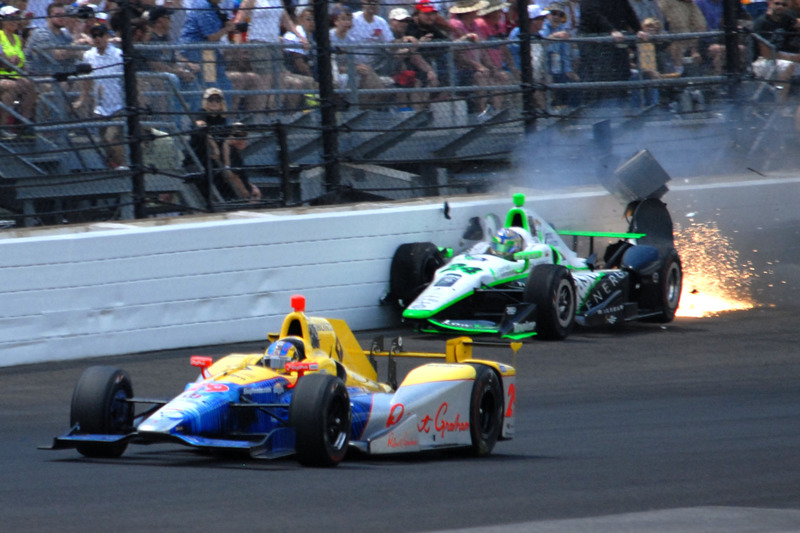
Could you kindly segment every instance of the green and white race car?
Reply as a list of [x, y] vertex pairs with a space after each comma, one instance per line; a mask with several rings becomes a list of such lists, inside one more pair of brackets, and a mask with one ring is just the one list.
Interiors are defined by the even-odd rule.
[[[671, 219], [665, 204], [655, 197], [633, 202], [628, 206], [629, 228], [626, 233], [557, 231], [540, 217], [524, 207], [525, 195], [517, 194], [502, 226], [489, 237], [453, 257], [430, 242], [402, 244], [395, 252], [391, 266], [389, 299], [403, 307], [402, 318], [422, 331], [497, 334], [509, 338], [522, 338], [537, 335], [546, 339], [565, 339], [576, 323], [585, 326], [613, 325], [632, 320], [672, 321], [678, 307], [682, 282], [681, 262], [674, 245]], [[580, 258], [561, 238], [566, 235], [574, 237], [619, 239], [607, 247], [600, 269], [596, 257]]]

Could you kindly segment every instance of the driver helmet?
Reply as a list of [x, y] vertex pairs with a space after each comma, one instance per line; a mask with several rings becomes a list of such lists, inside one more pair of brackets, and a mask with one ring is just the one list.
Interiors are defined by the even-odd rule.
[[300, 337], [286, 337], [275, 341], [269, 345], [262, 359], [262, 365], [269, 368], [278, 369], [284, 368], [286, 362], [293, 361], [302, 361], [305, 357], [305, 343]]
[[522, 236], [514, 230], [509, 228], [501, 228], [492, 239], [491, 248], [494, 254], [510, 260], [513, 259], [513, 254], [523, 250], [524, 246]]

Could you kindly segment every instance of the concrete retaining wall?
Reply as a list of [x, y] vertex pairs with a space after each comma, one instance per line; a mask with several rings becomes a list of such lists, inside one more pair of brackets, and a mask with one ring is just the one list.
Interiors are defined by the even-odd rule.
[[[177, 219], [169, 225], [154, 225], [153, 221], [23, 233], [0, 241], [0, 366], [263, 339], [268, 331], [276, 331], [289, 307], [289, 296], [298, 293], [306, 295], [309, 313], [346, 319], [353, 329], [381, 328], [393, 324], [396, 314], [378, 302], [388, 289], [389, 266], [396, 247], [404, 242], [431, 241], [439, 245], [458, 247], [469, 217], [495, 213], [502, 217], [510, 205], [510, 196], [499, 198], [447, 198], [450, 219], [445, 217], [444, 199], [341, 208], [230, 215], [204, 219]], [[557, 205], [549, 196], [529, 197], [529, 204], [550, 222], [565, 229], [625, 230], [621, 205], [603, 191], [593, 190], [559, 197]]]

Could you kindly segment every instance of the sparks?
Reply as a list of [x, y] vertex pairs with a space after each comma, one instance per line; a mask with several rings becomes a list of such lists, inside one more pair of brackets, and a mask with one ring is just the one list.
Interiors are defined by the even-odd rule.
[[740, 265], [738, 261], [738, 252], [732, 247], [728, 238], [722, 235], [715, 223], [698, 223], [692, 222], [686, 229], [677, 228], [675, 234], [675, 245], [681, 256], [683, 271], [683, 286], [680, 304], [676, 316], [685, 317], [703, 317], [714, 316], [724, 312], [750, 309], [754, 307], [750, 291], [750, 282], [754, 274], [751, 265]]

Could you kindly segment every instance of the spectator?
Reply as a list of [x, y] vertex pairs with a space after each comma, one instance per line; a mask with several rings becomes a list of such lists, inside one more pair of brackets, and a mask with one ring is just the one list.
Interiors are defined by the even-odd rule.
[[284, 60], [286, 68], [290, 73], [316, 78], [314, 63], [312, 53], [314, 46], [312, 35], [315, 27], [313, 8], [308, 7], [303, 9], [297, 17], [298, 23], [283, 35], [284, 41], [288, 43], [294, 43], [299, 46], [285, 49]]
[[674, 64], [673, 55], [670, 49], [673, 46], [671, 41], [658, 40], [657, 36], [662, 33], [663, 29], [660, 20], [654, 17], [650, 17], [643, 20], [642, 24], [643, 30], [650, 36], [648, 40], [653, 47], [654, 51], [655, 68], [650, 72], [643, 72], [645, 79], [672, 78], [680, 76], [680, 69]]
[[[87, 24], [89, 13], [86, 9], [79, 12], [78, 8], [73, 5], [69, 5], [65, 7], [66, 13], [65, 26], [72, 38], [72, 45], [85, 45], [92, 46], [93, 44], [89, 31], [90, 27], [87, 28]], [[94, 19], [92, 14], [92, 26], [94, 23]]]
[[[575, 82], [581, 80], [573, 68], [573, 44], [567, 41], [571, 36], [571, 25], [568, 18], [567, 5], [561, 2], [554, 2], [548, 6], [549, 13], [540, 33], [544, 37], [550, 41], [547, 45], [547, 69], [552, 82], [557, 83]], [[552, 105], [567, 105], [573, 107], [580, 104], [580, 96], [578, 91], [562, 91], [554, 90], [553, 95]]]
[[163, 7], [173, 10], [173, 14], [171, 18], [171, 27], [169, 36], [172, 42], [178, 42], [184, 25], [187, 13], [191, 10], [195, 0], [164, 0]]
[[89, 36], [91, 40], [90, 32], [91, 28], [99, 24], [105, 24], [109, 30], [109, 34], [113, 37], [114, 31], [114, 27], [97, 17], [98, 12], [96, 8], [93, 4], [72, 4], [76, 6], [76, 13], [77, 17], [81, 22], [82, 26], [81, 30], [83, 34]]
[[439, 85], [449, 85], [449, 70], [447, 62], [448, 47], [426, 47], [424, 43], [435, 42], [449, 42], [451, 29], [447, 21], [440, 14], [431, 0], [421, 0], [417, 3], [412, 19], [408, 24], [406, 34], [415, 37], [422, 45], [419, 49], [419, 53], [428, 64], [434, 67]]
[[[23, 49], [21, 38], [16, 33], [21, 21], [19, 9], [12, 6], [5, 6], [0, 9], [0, 44], [2, 48], [2, 62], [0, 66], [0, 99], [7, 108], [14, 108], [15, 101], [19, 101], [19, 114], [32, 122], [35, 109], [36, 97], [36, 87], [25, 74], [25, 65], [26, 59]], [[10, 123], [10, 115], [4, 108], [0, 108], [0, 135], [6, 139], [14, 137], [14, 133], [4, 128]]]
[[[355, 42], [372, 44], [381, 43], [390, 43], [393, 39], [393, 35], [387, 21], [378, 15], [379, 5], [379, 0], [362, 0], [362, 10], [353, 14], [353, 25], [350, 35]], [[385, 70], [381, 71], [382, 65], [389, 55], [387, 49], [367, 48], [356, 56], [357, 63], [372, 67], [379, 75], [386, 76], [391, 75]], [[385, 80], [384, 84], [392, 84], [391, 80]]]
[[[235, 30], [235, 24], [219, 6], [220, 0], [201, 0], [199, 7], [188, 12], [181, 32], [180, 43], [212, 43], [217, 44]], [[230, 87], [230, 83], [225, 72], [224, 61], [217, 47], [205, 50], [193, 49], [188, 49], [183, 53], [190, 61], [201, 64], [200, 84], [226, 88]]]
[[752, 31], [766, 42], [756, 40], [754, 55], [757, 59], [753, 63], [753, 73], [759, 78], [778, 82], [778, 102], [786, 102], [789, 95], [787, 86], [792, 77], [800, 73], [800, 55], [789, 37], [797, 31], [797, 20], [791, 16], [787, 14], [787, 0], [770, 0], [765, 14], [754, 21]]
[[198, 187], [207, 201], [211, 202], [210, 182], [219, 187], [220, 181], [224, 179], [220, 172], [224, 169], [222, 146], [229, 133], [227, 125], [227, 107], [223, 91], [215, 86], [204, 91], [201, 105], [203, 112], [195, 121], [195, 130], [191, 133], [189, 143], [191, 149], [201, 165], [201, 169], [195, 169], [192, 158], [188, 157], [184, 160], [184, 165], [191, 170], [202, 170], [205, 177], [200, 180]]
[[568, 18], [568, 24], [570, 35], [573, 36], [577, 35], [581, 17], [580, 4], [580, 0], [567, 0], [564, 2]]
[[[150, 71], [149, 61], [156, 52], [152, 50], [144, 50], [139, 45], [145, 45], [149, 44], [151, 34], [150, 27], [146, 18], [138, 18], [131, 21], [131, 33], [134, 50], [129, 62], [133, 64], [137, 73], [146, 73]], [[139, 107], [151, 111], [165, 111], [160, 105], [167, 100], [159, 95], [154, 95], [154, 91], [160, 89], [160, 81], [145, 75], [137, 76], [137, 91]]]
[[[105, 25], [97, 25], [89, 31], [95, 46], [83, 54], [83, 62], [92, 66], [93, 70], [91, 76], [83, 80], [80, 98], [72, 104], [77, 110], [89, 105], [91, 92], [93, 103], [93, 116], [104, 121], [123, 119], [124, 100], [122, 83], [123, 67], [123, 58], [120, 50], [109, 44], [110, 36], [108, 29]], [[107, 162], [111, 168], [125, 168], [125, 148], [123, 144], [123, 130], [121, 126], [114, 125], [102, 127], [102, 134], [106, 147]]]
[[[383, 85], [377, 73], [368, 65], [357, 62], [356, 57], [351, 53], [352, 49], [345, 50], [337, 47], [343, 44], [352, 44], [356, 42], [351, 35], [351, 31], [353, 23], [353, 14], [349, 7], [343, 4], [334, 4], [331, 13], [333, 27], [330, 31], [330, 37], [331, 47], [334, 52], [332, 62], [334, 79], [339, 89], [381, 89]], [[382, 97], [378, 95], [364, 95], [359, 98], [362, 103], [373, 103], [380, 102]]]
[[53, 4], [64, 6], [63, 2], [59, 1], [43, 0], [30, 0], [28, 3], [28, 10], [33, 16], [29, 26], [33, 29], [42, 28], [46, 27], [48, 21], [50, 16], [48, 12], [48, 7]]
[[[174, 138], [166, 132], [149, 126], [141, 126], [142, 161], [146, 172], [154, 174], [163, 174], [176, 177], [181, 173], [181, 160], [175, 157], [176, 152], [178, 149]], [[153, 203], [150, 210], [151, 216], [179, 216], [180, 212], [173, 209], [181, 203], [181, 194], [177, 192], [162, 192], [158, 193], [158, 201]]]
[[162, 172], [175, 175], [180, 172], [181, 161], [175, 157], [177, 148], [174, 138], [164, 131], [148, 126], [142, 126], [141, 130], [142, 146], [142, 157], [143, 163], [148, 170], [155, 173]]
[[751, 0], [748, 2], [742, 2], [744, 9], [752, 20], [756, 20], [760, 17], [765, 14], [768, 8], [768, 4], [767, 0]]
[[31, 22], [34, 15], [28, 11], [28, 0], [15, 0], [9, 2], [6, 4], [14, 7], [19, 10], [20, 21], [18, 26], [17, 33], [22, 40], [24, 45], [33, 29], [31, 26]]
[[502, 8], [498, 10], [496, 16], [497, 20], [496, 25], [498, 29], [498, 34], [502, 36], [504, 39], [507, 38], [511, 31], [518, 26], [518, 19], [515, 2], [504, 2], [500, 0], [487, 0], [489, 4], [486, 9], [497, 4], [501, 4]]
[[[506, 44], [498, 44], [490, 48], [486, 48], [484, 52], [490, 71], [490, 75], [495, 84], [506, 85], [520, 80], [519, 71], [510, 50]], [[508, 37], [503, 16], [503, 10], [507, 8], [508, 3], [497, 0], [489, 0], [489, 5], [478, 12], [479, 16], [476, 23], [480, 39], [486, 41], [497, 41], [504, 40]]]
[[[548, 74], [546, 50], [542, 42], [541, 35], [542, 30], [549, 12], [534, 3], [527, 6], [529, 21], [529, 33], [533, 39], [531, 43], [531, 58], [533, 74], [533, 81], [539, 85], [548, 83], [550, 79]], [[546, 108], [546, 95], [544, 91], [540, 90], [534, 90], [534, 97], [537, 107], [542, 108]], [[515, 28], [509, 37], [512, 40], [519, 40], [520, 28]], [[516, 57], [516, 61], [520, 62], [519, 53], [517, 50]], [[520, 47], [517, 44], [516, 49]]]
[[223, 144], [223, 155], [224, 168], [221, 174], [223, 179], [219, 181], [218, 189], [223, 198], [227, 200], [248, 200], [252, 202], [258, 202], [263, 197], [260, 189], [249, 181], [246, 170], [242, 153], [247, 146], [248, 134], [243, 123], [233, 123], [229, 135]]
[[[163, 45], [164, 48], [154, 49], [143, 52], [147, 63], [143, 70], [160, 74], [157, 76], [139, 77], [139, 82], [144, 81], [161, 97], [149, 100], [151, 108], [158, 112], [168, 113], [181, 108], [176, 92], [179, 91], [188, 94], [199, 92], [200, 86], [197, 81], [200, 71], [200, 65], [189, 61], [181, 52], [173, 48], [165, 48], [177, 44], [173, 37], [173, 10], [160, 6], [151, 6], [144, 13], [141, 20], [145, 20], [149, 28], [149, 35], [148, 40], [151, 45]], [[184, 118], [172, 115], [171, 120], [185, 128]]]
[[[483, 87], [492, 84], [490, 76], [491, 71], [485, 62], [483, 49], [477, 48], [459, 48], [455, 53], [454, 59], [457, 71], [457, 84]], [[450, 9], [450, 25], [453, 30], [453, 36], [457, 42], [469, 41], [475, 43], [480, 40], [477, 22], [478, 12], [489, 4], [484, 0], [458, 0]], [[490, 110], [487, 106], [487, 94], [479, 90], [476, 94], [474, 105], [477, 112], [482, 113]], [[502, 107], [502, 96], [494, 95], [494, 103]]]
[[[299, 25], [293, 26], [293, 31], [287, 31], [282, 38], [288, 43], [295, 43], [299, 46], [284, 49], [284, 61], [287, 72], [284, 76], [284, 84], [287, 89], [298, 90], [304, 90], [311, 92], [317, 92], [317, 75], [313, 54], [315, 45], [312, 38], [315, 27], [313, 8], [307, 7], [302, 10], [298, 16]], [[287, 93], [284, 100], [284, 107], [288, 109], [300, 109], [304, 94], [294, 93]]]
[[[282, 69], [282, 50], [276, 46], [280, 43], [281, 27], [291, 29], [295, 26], [284, 8], [283, 0], [243, 0], [240, 5], [235, 18], [236, 23], [241, 25], [247, 22], [247, 42], [254, 43], [264, 43], [263, 47], [249, 49], [249, 59], [253, 72], [259, 76], [261, 89], [271, 89], [278, 86]], [[274, 95], [268, 95], [266, 102], [269, 109], [278, 109], [278, 103]]]
[[[395, 63], [392, 76], [396, 85], [405, 88], [438, 87], [438, 78], [434, 69], [418, 52], [419, 42], [415, 37], [407, 34], [408, 26], [412, 19], [408, 11], [404, 8], [394, 8], [389, 15], [389, 24], [394, 38], [392, 42], [405, 43], [408, 47], [392, 50]], [[425, 98], [424, 93], [409, 93], [398, 96], [397, 103], [402, 103], [406, 101], [413, 104], [421, 104]]]
[[705, 18], [707, 29], [710, 31], [718, 30], [722, 28], [723, 4], [721, 0], [696, 0], [695, 2]]
[[[97, 5], [103, 5], [100, 1], [96, 4], [85, 4], [79, 9], [84, 9], [88, 8], [89, 13], [93, 13], [93, 17], [98, 20], [88, 23], [103, 23], [107, 25], [111, 32], [112, 36], [117, 35], [117, 38], [112, 38], [112, 42], [119, 39], [118, 35], [122, 27], [123, 19], [126, 14], [125, 9], [115, 0], [106, 0], [105, 5], [106, 12], [104, 13]], [[156, 3], [151, 0], [144, 2], [141, 0], [129, 0], [128, 5], [130, 8], [130, 17], [131, 21], [142, 18], [150, 5]]]
[[74, 62], [77, 57], [77, 53], [65, 48], [72, 44], [72, 37], [66, 27], [66, 9], [62, 4], [52, 3], [47, 6], [47, 15], [46, 24], [33, 30], [25, 46], [25, 54], [28, 60], [29, 70], [36, 75], [47, 76], [60, 72], [70, 72], [73, 68]]
[[[767, 10], [764, 14], [753, 22], [752, 31], [773, 45], [778, 52], [800, 53], [800, 47], [793, 37], [798, 31], [798, 22], [793, 13], [788, 8], [788, 0], [773, 0], [768, 2]], [[768, 56], [757, 49], [753, 57]]]
[[265, 88], [262, 84], [262, 77], [253, 71], [253, 65], [249, 55], [251, 49], [241, 48], [229, 48], [222, 51], [226, 66], [226, 73], [234, 90], [234, 94], [231, 97], [233, 111], [246, 111], [254, 119], [260, 120], [264, 118], [262, 114], [268, 109], [269, 96], [262, 92]]
[[[671, 50], [672, 42], [657, 39], [662, 30], [661, 22], [656, 17], [649, 17], [642, 21], [643, 30], [649, 35], [648, 42], [638, 43], [638, 68], [634, 78], [649, 80], [680, 77], [681, 71], [675, 66]], [[634, 105], [654, 105], [660, 103], [662, 93], [671, 100], [674, 94], [674, 89], [661, 89], [650, 87], [637, 91], [633, 91]], [[644, 102], [640, 101], [640, 95], [644, 95]]]
[[503, 11], [503, 17], [502, 22], [504, 25], [507, 35], [510, 35], [511, 31], [519, 26], [519, 18], [516, 1], [509, 1], [507, 7]]
[[[579, 48], [582, 81], [628, 81], [631, 75], [630, 68], [630, 50], [625, 41], [625, 33], [635, 33], [641, 39], [647, 38], [634, 11], [626, 0], [580, 0], [580, 8], [579, 35], [610, 35], [614, 38], [614, 43], [582, 43]], [[618, 99], [625, 97], [625, 92], [622, 88], [593, 94], [594, 98], [605, 98]]]
[[[699, 8], [692, 0], [657, 0], [666, 21], [665, 29], [671, 33], [684, 33], [705, 32], [707, 28], [706, 20]], [[699, 66], [702, 61], [698, 39], [672, 41], [673, 60], [676, 66], [687, 64]]]
[[[713, 75], [722, 75], [726, 59], [726, 52], [725, 47], [720, 38], [701, 38], [700, 51], [703, 56], [704, 61], [711, 61]], [[703, 14], [706, 21], [708, 31], [713, 31], [722, 30], [723, 4], [722, 0], [696, 0], [696, 4]], [[737, 18], [744, 19], [747, 15], [737, 1], [738, 9]], [[739, 49], [740, 58], [744, 63], [745, 57], [745, 51], [744, 46], [740, 44]]]
[[636, 14], [641, 24], [643, 24], [644, 20], [648, 18], [656, 18], [663, 29], [664, 25], [665, 27], [666, 21], [662, 12], [658, 5], [657, 0], [628, 0], [630, 5]]
[[[166, 49], [151, 53], [148, 65], [150, 70], [157, 72], [165, 72], [175, 75], [183, 87], [190, 86], [195, 80], [200, 69], [199, 64], [190, 62], [178, 51]], [[164, 7], [156, 6], [147, 11], [145, 16], [150, 26], [150, 43], [169, 45], [175, 44], [172, 38], [172, 21], [173, 11]]]

